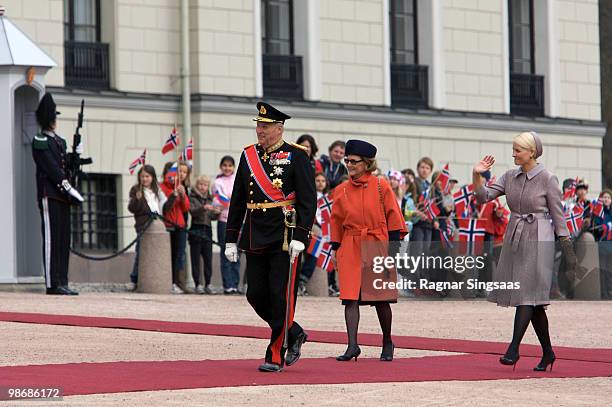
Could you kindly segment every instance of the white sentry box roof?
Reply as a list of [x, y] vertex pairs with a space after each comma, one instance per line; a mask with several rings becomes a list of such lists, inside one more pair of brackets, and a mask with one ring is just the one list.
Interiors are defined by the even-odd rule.
[[54, 67], [57, 65], [53, 59], [5, 16], [3, 15], [3, 11], [0, 7], [0, 66], [27, 66]]

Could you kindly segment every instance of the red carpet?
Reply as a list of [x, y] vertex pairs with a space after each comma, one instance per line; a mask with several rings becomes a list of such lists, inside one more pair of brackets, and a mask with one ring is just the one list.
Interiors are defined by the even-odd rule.
[[303, 359], [297, 364], [281, 373], [259, 373], [256, 368], [262, 360], [225, 360], [89, 363], [0, 367], [0, 382], [4, 386], [62, 386], [66, 395], [89, 394], [180, 389], [263, 385], [364, 383], [395, 382], [445, 381], [454, 380], [467, 381], [504, 379], [549, 378], [612, 377], [612, 364], [569, 360], [556, 361], [553, 372], [540, 373], [531, 371], [540, 359], [536, 358], [521, 357], [516, 370], [498, 363], [497, 356], [483, 354], [397, 359], [390, 364], [373, 359], [361, 359], [357, 362], [338, 362], [331, 358], [319, 359]]
[[[30, 313], [0, 312], [0, 321], [88, 327], [107, 328], [115, 328], [174, 333], [240, 337], [264, 339], [269, 339], [269, 329], [262, 327], [201, 323], [179, 322], [135, 319]], [[455, 339], [429, 338], [423, 337], [394, 335], [393, 339], [397, 348], [454, 352], [480, 354], [504, 354], [507, 344], [498, 342]], [[558, 358], [570, 360], [612, 363], [612, 349], [606, 348], [579, 348], [555, 346], [555, 352]], [[309, 341], [313, 342], [342, 344], [346, 342], [346, 334], [342, 332], [308, 330], [309, 336]], [[381, 334], [359, 334], [359, 343], [363, 345], [381, 346]], [[522, 344], [521, 349], [521, 356], [541, 357], [541, 348], [537, 345]]]

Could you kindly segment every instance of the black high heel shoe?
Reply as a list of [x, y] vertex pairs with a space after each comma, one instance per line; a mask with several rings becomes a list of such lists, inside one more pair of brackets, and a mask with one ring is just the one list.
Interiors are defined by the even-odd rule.
[[556, 357], [554, 353], [553, 352], [552, 356], [548, 356], [544, 355], [539, 363], [536, 367], [534, 367], [533, 371], [546, 371], [549, 364], [550, 366], [550, 371], [552, 372], [553, 365], [556, 359]]
[[517, 363], [520, 358], [520, 357], [518, 353], [514, 355], [507, 353], [504, 356], [500, 357], [499, 362], [504, 365], [509, 365], [513, 366], [513, 371], [515, 370], [516, 366]]
[[344, 354], [336, 357], [337, 362], [338, 361], [348, 361], [354, 358], [355, 362], [357, 361], [357, 358], [361, 353], [360, 347], [357, 345], [349, 345], [347, 349]]
[[391, 361], [393, 360], [394, 350], [394, 345], [395, 344], [391, 343], [389, 344], [385, 344], [383, 345], [383, 349], [380, 357], [380, 361]]

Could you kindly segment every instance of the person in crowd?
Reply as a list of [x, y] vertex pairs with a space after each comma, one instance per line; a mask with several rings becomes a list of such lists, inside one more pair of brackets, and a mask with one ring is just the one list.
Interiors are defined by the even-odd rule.
[[403, 169], [401, 172], [405, 179], [404, 184], [406, 186], [411, 183], [414, 183], [416, 178], [415, 174], [413, 170], [409, 168], [405, 168], [407, 169]]
[[172, 268], [172, 291], [175, 295], [184, 293], [184, 286], [181, 288], [185, 270], [185, 254], [187, 239], [187, 231], [186, 229], [190, 204], [188, 195], [190, 170], [189, 164], [183, 161], [179, 161], [175, 163], [166, 163], [162, 176], [164, 180], [160, 187], [166, 197], [168, 202], [164, 207], [164, 215], [166, 226], [170, 233]]
[[[427, 254], [431, 244], [433, 227], [432, 221], [428, 219], [424, 212], [424, 206], [422, 202], [424, 198], [428, 198], [430, 191], [431, 184], [429, 180], [434, 166], [431, 158], [427, 157], [422, 157], [417, 164], [417, 170], [418, 176], [415, 180], [418, 198], [417, 207], [422, 213], [418, 216], [417, 220], [413, 223], [410, 238], [411, 246], [410, 251], [416, 254], [422, 253]], [[420, 273], [417, 270], [414, 275], [415, 277]]]
[[223, 284], [224, 294], [228, 295], [237, 294], [242, 294], [239, 288], [240, 276], [240, 261], [239, 256], [236, 262], [230, 262], [227, 258], [225, 254], [226, 231], [229, 207], [235, 180], [235, 162], [232, 156], [227, 155], [222, 158], [219, 165], [220, 171], [215, 180], [213, 185], [214, 203], [221, 211], [218, 218], [217, 227], [217, 237], [221, 248], [220, 259], [221, 272]]
[[498, 266], [493, 277], [494, 281], [508, 285], [492, 291], [488, 299], [500, 306], [511, 306], [516, 307], [512, 340], [505, 353], [499, 360], [501, 364], [515, 366], [520, 357], [519, 347], [525, 332], [531, 321], [542, 348], [543, 356], [534, 371], [545, 371], [549, 365], [551, 370], [556, 358], [551, 344], [545, 307], [550, 304], [549, 296], [552, 278], [555, 234], [558, 236], [570, 268], [576, 268], [576, 258], [563, 214], [561, 200], [562, 196], [557, 177], [536, 160], [544, 153], [541, 139], [535, 132], [523, 132], [513, 139], [513, 152], [514, 164], [519, 167], [507, 171], [490, 186], [484, 184], [481, 174], [491, 169], [495, 161], [493, 156], [487, 155], [473, 167], [472, 183], [477, 202], [481, 204], [505, 195], [511, 213]]
[[399, 171], [391, 169], [386, 174], [390, 185], [393, 192], [399, 205], [401, 206], [404, 195], [404, 187], [405, 179], [403, 175]]
[[599, 199], [603, 204], [603, 212], [601, 217], [594, 214], [595, 236], [599, 243], [599, 255], [600, 283], [601, 299], [612, 299], [612, 190], [606, 189], [599, 194]]
[[[426, 215], [417, 208], [418, 196], [418, 191], [413, 172], [412, 176], [405, 176], [405, 193], [400, 206], [405, 219], [409, 237], [414, 223]], [[412, 170], [404, 170], [408, 171], [412, 172]]]
[[340, 182], [341, 178], [347, 174], [347, 168], [343, 165], [342, 160], [345, 154], [345, 144], [343, 141], [337, 140], [330, 145], [328, 151], [329, 155], [321, 155], [320, 161], [323, 168], [323, 172], [327, 178], [330, 189], [335, 188]]
[[303, 134], [297, 139], [296, 143], [306, 148], [307, 153], [310, 159], [310, 161], [316, 174], [323, 172], [323, 166], [320, 160], [317, 159], [316, 156], [318, 152], [318, 147], [314, 139], [311, 135], [307, 134]]
[[361, 140], [349, 140], [346, 144], [346, 162], [350, 180], [336, 187], [333, 197], [331, 240], [334, 251], [340, 283], [340, 298], [345, 308], [345, 318], [348, 340], [348, 346], [344, 354], [337, 357], [338, 361], [356, 360], [361, 351], [357, 341], [357, 333], [360, 316], [359, 305], [371, 305], [375, 307], [383, 335], [381, 361], [393, 361], [394, 347], [391, 336], [392, 314], [390, 304], [397, 301], [398, 293], [396, 289], [374, 289], [374, 279], [380, 279], [384, 282], [397, 282], [397, 275], [393, 267], [380, 274], [374, 274], [369, 259], [363, 260], [362, 255], [367, 257], [380, 249], [380, 247], [365, 249], [364, 241], [368, 241], [370, 245], [383, 246], [386, 255], [390, 241], [397, 242], [406, 234], [405, 223], [395, 195], [388, 182], [371, 174], [377, 169], [376, 158], [377, 147], [369, 143]]
[[[163, 214], [163, 208], [167, 200], [166, 196], [161, 190], [158, 184], [157, 179], [156, 172], [153, 166], [146, 164], [140, 168], [137, 174], [137, 183], [130, 189], [129, 193], [128, 210], [134, 215], [136, 234], [142, 233], [145, 226], [150, 218], [151, 214]], [[136, 243], [134, 263], [130, 278], [135, 290], [138, 280], [138, 270], [140, 247], [140, 239]]]
[[584, 232], [590, 229], [592, 225], [591, 202], [587, 196], [589, 187], [587, 182], [583, 179], [579, 179], [576, 185], [576, 205], [579, 205], [583, 210], [583, 224], [581, 230]]
[[[315, 270], [317, 261], [316, 257], [304, 251], [303, 256], [303, 261], [298, 286], [298, 295], [303, 296], [308, 294], [306, 287]], [[315, 173], [315, 186], [317, 193], [317, 201], [321, 198], [326, 195], [329, 190], [327, 186], [327, 180], [325, 176], [322, 172]], [[321, 226], [323, 221], [320, 209], [317, 204], [317, 208], [315, 216], [315, 223], [313, 226], [311, 236], [312, 239], [318, 238], [323, 239]]]
[[[212, 205], [213, 198], [210, 193], [210, 178], [204, 174], [196, 178], [195, 187], [191, 189], [189, 196], [190, 206], [190, 212], [192, 219], [189, 237], [191, 263], [192, 269], [192, 274], [197, 294], [215, 294], [211, 288], [212, 266], [212, 231], [211, 220], [216, 220], [221, 212], [219, 208]], [[201, 283], [201, 265], [203, 261], [204, 286]]]

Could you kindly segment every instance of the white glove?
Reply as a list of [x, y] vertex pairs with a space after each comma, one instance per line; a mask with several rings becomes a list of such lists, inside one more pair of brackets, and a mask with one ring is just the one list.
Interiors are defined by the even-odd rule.
[[68, 180], [63, 180], [62, 182], [62, 186], [66, 191], [70, 195], [76, 199], [81, 202], [84, 202], [84, 199], [80, 193], [73, 187], [71, 185]]
[[300, 241], [294, 240], [292, 240], [289, 245], [289, 253], [291, 261], [292, 264], [293, 262], [305, 248], [305, 244]]
[[239, 258], [238, 253], [237, 244], [235, 243], [226, 243], [226, 248], [224, 253], [226, 258], [231, 262], [237, 262]]

